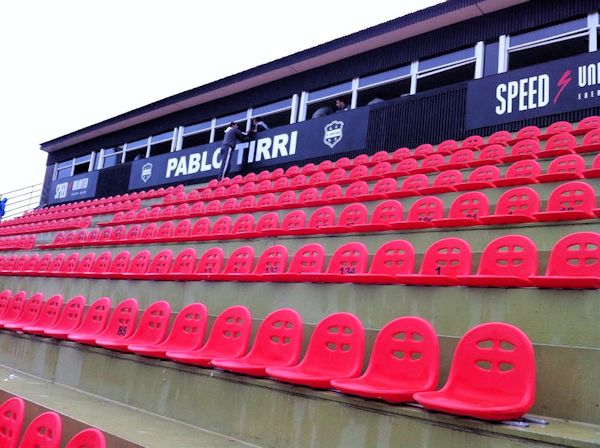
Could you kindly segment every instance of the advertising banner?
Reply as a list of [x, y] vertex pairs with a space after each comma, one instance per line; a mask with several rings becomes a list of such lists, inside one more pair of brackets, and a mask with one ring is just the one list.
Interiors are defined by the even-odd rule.
[[58, 179], [51, 183], [48, 204], [56, 204], [66, 202], [72, 202], [95, 197], [96, 189], [98, 178], [98, 171], [94, 171], [73, 176], [68, 178]]
[[465, 122], [465, 129], [473, 129], [532, 118], [600, 106], [600, 52], [594, 52], [527, 67], [469, 82], [468, 86]]
[[[368, 120], [368, 107], [356, 110], [333, 114], [324, 117], [261, 132], [251, 141], [237, 144], [233, 152], [228, 174], [234, 175], [244, 169], [249, 169], [256, 172], [292, 162], [299, 162], [365, 148]], [[129, 182], [129, 189], [138, 189], [191, 180], [205, 180], [219, 176], [222, 170], [223, 156], [218, 142], [161, 155], [133, 162]]]

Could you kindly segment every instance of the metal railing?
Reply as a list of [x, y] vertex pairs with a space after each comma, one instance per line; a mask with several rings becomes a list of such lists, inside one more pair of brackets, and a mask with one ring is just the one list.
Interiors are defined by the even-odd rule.
[[40, 200], [42, 188], [42, 184], [41, 183], [2, 193], [0, 193], [0, 197], [7, 198], [7, 201], [5, 214], [2, 220], [6, 220], [12, 218], [20, 216], [27, 211], [38, 207]]

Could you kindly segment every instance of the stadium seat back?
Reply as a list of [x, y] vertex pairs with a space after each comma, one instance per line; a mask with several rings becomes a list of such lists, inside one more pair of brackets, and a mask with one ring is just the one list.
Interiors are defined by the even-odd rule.
[[357, 274], [367, 272], [368, 256], [368, 249], [363, 243], [357, 242], [350, 242], [344, 244], [337, 249], [332, 256], [327, 269], [327, 273], [334, 274], [340, 274], [344, 275], [349, 274]]
[[413, 155], [414, 157], [418, 157], [423, 158], [433, 153], [434, 149], [432, 145], [430, 144], [422, 144], [418, 146], [414, 149]]
[[216, 318], [213, 324], [208, 338], [202, 349], [204, 351], [219, 353], [220, 357], [237, 356], [246, 350], [248, 345], [251, 331], [251, 313], [245, 306], [238, 305], [229, 307], [220, 313]]
[[140, 239], [147, 240], [151, 240], [155, 238], [157, 234], [158, 230], [158, 226], [156, 223], [152, 222], [152, 223], [147, 224], [143, 229], [140, 236]]
[[32, 322], [32, 326], [49, 328], [55, 324], [58, 320], [60, 316], [63, 304], [63, 297], [60, 293], [52, 296], [46, 301], [42, 304], [41, 309], [36, 320]]
[[566, 173], [581, 174], [585, 169], [585, 163], [584, 159], [580, 156], [575, 154], [567, 154], [558, 157], [553, 160], [549, 165], [547, 169], [548, 174], [562, 173]]
[[132, 258], [128, 268], [127, 267], [126, 273], [133, 274], [143, 274], [147, 271], [151, 261], [152, 256], [149, 250], [143, 250], [139, 252]]
[[521, 139], [536, 139], [540, 136], [541, 132], [539, 128], [536, 126], [527, 126], [522, 128], [516, 133], [516, 138]]
[[563, 183], [556, 187], [550, 194], [546, 208], [547, 211], [580, 211], [588, 213], [591, 215], [596, 207], [596, 197], [594, 188], [587, 183], [575, 181]]
[[66, 273], [70, 273], [75, 272], [79, 261], [79, 255], [78, 251], [73, 253], [69, 254], [64, 260], [60, 268], [60, 272]]
[[129, 266], [130, 262], [131, 255], [130, 255], [129, 251], [121, 251], [113, 258], [109, 268], [108, 272], [113, 273], [122, 273], [126, 272]]
[[79, 432], [68, 442], [65, 448], [106, 448], [106, 441], [103, 432], [95, 428], [90, 428]]
[[76, 296], [72, 298], [65, 304], [55, 325], [52, 326], [52, 329], [68, 331], [66, 330], [73, 330], [80, 325], [85, 309], [86, 298], [82, 296]]
[[224, 273], [227, 274], [235, 274], [237, 273], [242, 274], [250, 273], [254, 264], [254, 248], [251, 246], [241, 246], [234, 250], [230, 255], [225, 266]]
[[541, 151], [540, 146], [538, 141], [533, 139], [527, 138], [528, 139], [521, 140], [514, 144], [509, 155], [514, 156], [531, 156], [532, 159], [536, 154]]
[[[47, 272], [58, 272], [60, 271], [64, 261], [65, 261], [66, 255], [62, 253], [57, 255], [53, 258], [48, 266]], [[14, 261], [13, 263], [12, 265], [14, 265]], [[11, 267], [12, 270], [12, 266]]]
[[491, 134], [488, 140], [489, 145], [490, 144], [497, 144], [506, 145], [506, 142], [510, 141], [512, 138], [512, 136], [510, 132], [502, 130], [503, 131], [498, 131]]
[[20, 291], [12, 296], [6, 307], [6, 310], [2, 316], [2, 320], [8, 322], [16, 320], [20, 316], [24, 309], [25, 304], [27, 299], [27, 293], [24, 291]]
[[481, 192], [469, 192], [460, 195], [453, 201], [450, 208], [448, 218], [471, 218], [476, 219], [479, 217], [488, 215], [489, 202], [487, 196]]
[[264, 250], [258, 259], [254, 272], [255, 274], [259, 274], [282, 273], [286, 271], [288, 255], [288, 252], [286, 247], [282, 245], [273, 245]]
[[284, 208], [287, 206], [296, 202], [296, 192], [292, 190], [287, 190], [289, 191], [285, 191], [280, 194], [277, 200], [277, 206], [280, 208]]
[[180, 252], [176, 257], [174, 261], [170, 272], [175, 273], [184, 273], [188, 274], [193, 272], [196, 265], [197, 254], [195, 248], [187, 248]]
[[541, 168], [538, 162], [531, 160], [521, 160], [516, 162], [509, 166], [505, 174], [504, 178], [519, 178], [521, 177], [534, 178], [540, 174], [541, 174]]
[[33, 419], [24, 432], [18, 448], [59, 448], [62, 434], [62, 422], [60, 416], [54, 412], [45, 412]]
[[330, 375], [341, 378], [357, 376], [361, 371], [365, 345], [364, 329], [361, 322], [357, 317], [350, 313], [341, 312], [332, 314], [321, 320], [314, 329], [304, 357], [298, 366], [298, 370], [319, 374]]
[[211, 223], [208, 218], [204, 217], [196, 221], [192, 229], [191, 237], [206, 236], [210, 234], [211, 227]]
[[274, 212], [270, 212], [265, 214], [261, 216], [257, 222], [256, 227], [256, 232], [262, 232], [268, 230], [273, 230], [278, 228], [279, 224], [279, 217], [278, 213]]
[[432, 187], [451, 187], [455, 184], [459, 183], [463, 181], [463, 177], [462, 172], [458, 170], [453, 169], [451, 170], [444, 171], [437, 175], [432, 183]]
[[232, 233], [236, 235], [242, 233], [248, 233], [254, 231], [254, 216], [251, 214], [244, 214], [237, 218], [234, 224], [232, 229]]
[[390, 159], [395, 160], [401, 160], [410, 157], [410, 149], [405, 147], [403, 148], [399, 148], [397, 149], [391, 154]]
[[173, 237], [178, 238], [186, 238], [190, 235], [191, 231], [191, 222], [189, 219], [185, 219], [178, 222], [173, 231]]
[[[363, 195], [368, 194], [369, 190], [368, 184], [364, 181], [355, 181], [349, 185], [346, 189], [344, 196], [349, 199], [357, 197]], [[388, 179], [390, 180], [395, 181], [392, 179]]]
[[89, 307], [88, 311], [83, 318], [80, 325], [75, 332], [79, 333], [84, 333], [95, 334], [100, 332], [106, 327], [111, 309], [112, 300], [108, 297], [101, 297], [93, 302]]
[[310, 185], [317, 185], [322, 183], [326, 181], [327, 177], [327, 174], [323, 171], [318, 171], [316, 172], [310, 176], [308, 183]]
[[398, 162], [395, 168], [395, 172], [398, 173], [406, 173], [418, 167], [418, 162], [415, 158], [409, 157], [410, 158], [405, 158]]
[[373, 194], [387, 195], [389, 193], [396, 191], [397, 187], [397, 183], [396, 179], [390, 178], [385, 178], [378, 181], [373, 187]]
[[112, 234], [111, 232], [110, 240], [113, 241], [119, 241], [125, 238], [127, 231], [125, 225], [119, 225], [114, 228]]
[[380, 246], [373, 257], [369, 270], [369, 274], [382, 274], [386, 275], [407, 274], [411, 274], [414, 272], [415, 262], [414, 248], [411, 243], [405, 240], [392, 240]]
[[139, 323], [132, 336], [128, 339], [128, 343], [132, 344], [149, 345], [161, 343], [165, 338], [169, 327], [170, 315], [170, 305], [168, 301], [158, 301], [149, 305], [144, 311], [140, 319]]
[[231, 217], [227, 216], [223, 216], [215, 221], [212, 231], [212, 235], [216, 236], [223, 235], [227, 235], [231, 234], [232, 228], [232, 221]]
[[362, 224], [366, 224], [368, 220], [368, 212], [367, 208], [364, 204], [360, 203], [355, 203], [345, 207], [340, 214], [338, 221], [338, 226], [352, 226]]
[[407, 220], [410, 221], [420, 221], [429, 222], [435, 219], [443, 218], [444, 212], [443, 202], [438, 197], [432, 196], [426, 196], [415, 201], [409, 210]]
[[452, 277], [459, 275], [471, 274], [472, 255], [470, 246], [466, 241], [459, 238], [450, 237], [438, 240], [429, 247], [424, 254], [419, 273], [425, 275], [442, 275]]
[[549, 126], [548, 127], [546, 131], [546, 134], [554, 134], [571, 132], [573, 129], [573, 127], [571, 123], [566, 121], [559, 121], [553, 123]]
[[525, 279], [532, 275], [537, 275], [538, 257], [537, 249], [534, 242], [528, 237], [521, 235], [505, 235], [490, 242], [484, 249], [480, 261], [477, 273], [481, 275], [506, 276], [517, 277]]
[[241, 198], [238, 205], [238, 209], [243, 211], [246, 210], [252, 209], [256, 207], [256, 197], [253, 195], [248, 195]]
[[289, 272], [294, 273], [319, 273], [323, 272], [325, 261], [325, 249], [321, 244], [315, 243], [309, 243], [299, 248], [294, 255], [290, 263]]
[[173, 252], [169, 249], [165, 249], [158, 252], [151, 261], [147, 270], [147, 274], [165, 274], [171, 271], [171, 266], [173, 258]]
[[319, 192], [316, 188], [312, 187], [304, 190], [299, 194], [298, 198], [298, 202], [299, 204], [303, 204], [309, 202], [316, 201], [319, 197]]
[[284, 176], [278, 178], [274, 181], [273, 186], [274, 189], [279, 191], [288, 188], [289, 182], [289, 181], [288, 177]]
[[472, 171], [468, 178], [468, 182], [480, 182], [491, 183], [495, 181], [500, 178], [500, 171], [496, 166], [492, 165], [484, 165], [486, 166], [481, 166]]
[[195, 272], [199, 274], [207, 274], [220, 273], [222, 269], [224, 262], [224, 254], [223, 250], [219, 247], [215, 247], [205, 251], [199, 259], [197, 267]]
[[18, 444], [25, 415], [25, 403], [20, 397], [12, 397], [3, 402], [0, 406], [0, 445], [4, 448], [16, 448]]
[[451, 164], [467, 165], [474, 160], [474, 154], [473, 150], [469, 149], [460, 149], [460, 150], [453, 152], [449, 158], [448, 164], [453, 165]]
[[568, 153], [572, 152], [577, 145], [577, 140], [572, 134], [568, 133], [558, 133], [549, 138], [545, 146], [544, 151], [556, 151]]
[[506, 150], [504, 146], [500, 144], [491, 144], [486, 146], [480, 151], [479, 155], [478, 160], [499, 160], [506, 156]]
[[303, 332], [302, 319], [299, 313], [295, 310], [288, 308], [273, 311], [263, 319], [257, 331], [253, 346], [248, 354], [245, 358], [258, 365], [279, 366], [295, 365], [299, 360], [302, 347], [302, 336]]
[[75, 272], [81, 273], [82, 272], [89, 272], [91, 271], [95, 261], [96, 256], [95, 252], [90, 252], [81, 257], [77, 265]]
[[495, 214], [498, 215], [522, 215], [531, 216], [539, 211], [540, 207], [540, 200], [537, 192], [529, 187], [518, 187], [505, 191], [500, 197], [496, 205]]
[[260, 208], [258, 209], [270, 208], [274, 207], [277, 203], [275, 195], [272, 193], [266, 193], [261, 196], [256, 202], [256, 207]]
[[141, 224], [135, 224], [130, 226], [125, 237], [125, 240], [129, 242], [133, 241], [139, 238], [140, 238], [142, 232], [142, 228]]
[[427, 187], [429, 183], [428, 177], [424, 174], [416, 174], [409, 176], [402, 182], [401, 189], [403, 191], [415, 191]]
[[328, 206], [324, 206], [317, 209], [312, 213], [309, 220], [308, 227], [312, 228], [316, 228], [334, 226], [336, 218], [335, 211], [332, 207]]
[[335, 184], [346, 179], [347, 175], [346, 169], [342, 168], [336, 168], [329, 174], [328, 178], [328, 182], [332, 184]]
[[577, 277], [581, 276], [600, 277], [600, 234], [593, 232], [576, 232], [561, 238], [553, 247], [549, 258], [546, 273], [547, 276], [558, 276]]

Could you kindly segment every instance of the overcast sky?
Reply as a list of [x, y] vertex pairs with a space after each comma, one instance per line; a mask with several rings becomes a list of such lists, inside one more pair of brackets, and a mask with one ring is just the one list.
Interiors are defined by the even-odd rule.
[[108, 0], [98, 1], [66, 0], [18, 0], [0, 2], [0, 128], [2, 132], [0, 159], [0, 193], [42, 182], [47, 155], [38, 149], [41, 143], [152, 102], [296, 52], [435, 4], [440, 0], [400, 1], [379, 0], [357, 1], [340, 0], [266, 1], [245, 2], [234, 0], [216, 2], [183, 0]]

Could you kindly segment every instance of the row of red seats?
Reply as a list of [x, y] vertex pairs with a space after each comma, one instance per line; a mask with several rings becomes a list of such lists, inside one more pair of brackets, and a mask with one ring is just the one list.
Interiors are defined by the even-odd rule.
[[581, 179], [585, 177], [592, 178], [600, 177], [600, 156], [596, 157], [594, 168], [585, 171], [585, 162], [577, 154], [558, 157], [548, 168], [547, 172], [542, 174], [539, 164], [532, 160], [519, 161], [509, 167], [504, 177], [500, 178], [499, 169], [494, 166], [486, 166], [475, 169], [465, 183], [461, 171], [453, 170], [440, 173], [430, 186], [428, 177], [424, 174], [410, 175], [399, 187], [395, 179], [385, 178], [376, 183], [371, 191], [366, 181], [354, 181], [344, 191], [340, 185], [334, 184], [327, 186], [319, 193], [316, 187], [305, 188], [297, 197], [295, 192], [291, 190], [283, 192], [277, 197], [272, 193], [265, 193], [258, 197], [251, 194], [238, 199], [212, 200], [206, 204], [200, 200], [191, 206], [184, 203], [178, 206], [172, 205], [164, 207], [143, 208], [137, 211], [115, 214], [111, 220], [98, 223], [99, 227], [117, 224], [132, 224], [165, 220], [235, 213], [285, 209], [328, 204], [335, 204], [382, 199], [398, 198], [439, 193], [501, 187]]
[[[22, 428], [25, 417], [25, 402], [19, 397], [13, 397], [0, 404], [0, 447], [5, 448], [59, 448], [62, 434], [62, 420], [59, 414], [52, 412], [45, 412], [35, 417], [27, 427], [20, 438]], [[95, 428], [89, 428], [78, 433], [67, 442], [64, 448], [106, 448], [105, 436], [101, 431]]]
[[592, 232], [576, 232], [561, 238], [554, 246], [550, 254], [545, 275], [538, 276], [538, 252], [535, 244], [530, 238], [520, 235], [508, 235], [497, 238], [484, 247], [476, 274], [472, 274], [472, 251], [468, 241], [452, 237], [438, 240], [425, 251], [419, 271], [415, 273], [415, 252], [411, 243], [405, 240], [393, 240], [380, 246], [375, 253], [369, 267], [369, 252], [364, 244], [357, 242], [344, 243], [333, 254], [326, 269], [326, 255], [324, 247], [317, 243], [309, 243], [298, 249], [288, 265], [288, 251], [284, 245], [269, 246], [258, 258], [256, 265], [254, 249], [250, 246], [242, 246], [234, 250], [227, 259], [219, 246], [209, 249], [198, 258], [194, 248], [185, 249], [175, 257], [170, 249], [161, 250], [153, 257], [149, 250], [143, 250], [132, 256], [129, 251], [122, 251], [113, 258], [111, 252], [104, 252], [97, 256], [93, 251], [82, 256], [78, 253], [38, 256], [0, 257], [0, 275], [96, 278], [142, 280], [281, 282], [346, 282], [372, 284], [398, 284], [428, 286], [524, 287], [561, 288], [600, 288], [600, 234]]
[[[367, 207], [362, 203], [354, 203], [345, 207], [338, 216], [332, 206], [324, 206], [314, 210], [308, 219], [305, 210], [297, 210], [287, 213], [280, 222], [277, 212], [264, 213], [256, 222], [253, 214], [242, 214], [234, 222], [230, 216], [219, 217], [212, 225], [208, 217], [201, 218], [194, 223], [189, 219], [184, 219], [176, 224], [172, 220], [160, 224], [152, 222], [143, 227], [139, 224], [131, 225], [128, 229], [123, 225], [98, 229], [58, 233], [52, 243], [40, 246], [44, 248], [51, 248], [184, 242], [256, 238], [274, 236], [350, 233], [484, 225], [491, 225], [593, 219], [600, 216], [594, 187], [582, 182], [569, 182], [557, 186], [550, 195], [542, 212], [538, 192], [528, 187], [518, 187], [506, 191], [499, 198], [493, 214], [489, 213], [488, 197], [482, 192], [463, 193], [453, 200], [446, 217], [443, 200], [435, 196], [426, 196], [415, 201], [410, 208], [405, 219], [403, 204], [396, 200], [381, 201], [374, 209], [370, 219]], [[307, 207], [322, 204], [321, 200], [304, 202]]]
[[85, 216], [87, 217], [67, 218], [38, 222], [39, 223], [22, 224], [0, 228], [0, 235], [8, 236], [11, 235], [21, 235], [25, 234], [58, 231], [70, 229], [87, 228], [91, 224], [92, 220], [91, 216]]
[[26, 235], [24, 236], [8, 237], [4, 237], [0, 238], [0, 251], [15, 250], [26, 250], [31, 249], [35, 247], [36, 239], [36, 235]]
[[[305, 355], [301, 360], [303, 324], [301, 316], [293, 309], [281, 309], [271, 312], [261, 323], [250, 351], [251, 313], [245, 306], [231, 306], [216, 317], [207, 340], [203, 343], [207, 322], [207, 309], [201, 302], [188, 305], [177, 314], [169, 333], [170, 305], [165, 301], [154, 302], [144, 311], [136, 327], [138, 308], [136, 299], [126, 299], [115, 308], [110, 317], [110, 298], [103, 297], [92, 304], [85, 318], [79, 317], [80, 326], [66, 330], [61, 322], [66, 312], [50, 312], [50, 302], [62, 303], [62, 296], [54, 296], [43, 304], [41, 294], [34, 294], [26, 303], [24, 291], [10, 297], [10, 291], [4, 291], [0, 296], [0, 308], [4, 302], [7, 312], [0, 316], [0, 323], [7, 329], [65, 339], [115, 350], [171, 360], [204, 367], [213, 367], [259, 377], [267, 376], [282, 381], [324, 389], [333, 388], [342, 392], [396, 403], [416, 401], [431, 409], [492, 420], [503, 420], [520, 417], [532, 407], [535, 395], [535, 361], [531, 342], [521, 330], [506, 323], [489, 323], [480, 325], [468, 331], [458, 344], [447, 383], [441, 390], [435, 391], [439, 369], [439, 346], [435, 330], [429, 322], [419, 317], [402, 317], [395, 319], [382, 328], [377, 335], [366, 371], [361, 376], [365, 346], [364, 330], [361, 321], [351, 313], [333, 313], [319, 322], [312, 333]], [[19, 318], [13, 319], [16, 301], [23, 309]], [[74, 300], [83, 301], [80, 296], [68, 302], [66, 310]]]
[[[565, 145], [571, 146], [572, 136], [586, 134], [600, 127], [600, 117], [590, 116], [581, 121], [575, 130], [570, 122], [562, 121], [554, 123], [548, 127], [547, 131], [543, 134], [538, 126], [527, 126], [517, 132], [515, 138], [507, 131], [498, 131], [491, 135], [486, 144], [482, 137], [478, 135], [471, 136], [464, 140], [460, 146], [456, 141], [451, 139], [443, 141], [435, 147], [430, 144], [423, 144], [417, 147], [413, 152], [408, 148], [400, 148], [391, 153], [380, 151], [371, 156], [364, 154], [359, 155], [352, 160], [345, 158], [339, 159], [335, 163], [329, 160], [324, 161], [317, 168], [312, 162], [302, 167], [292, 166], [285, 171], [285, 175], [289, 177], [299, 174], [309, 175], [318, 170], [328, 172], [338, 168], [349, 169], [359, 165], [373, 166], [382, 162], [397, 162], [410, 157], [419, 160], [434, 154], [448, 155], [461, 150], [481, 150], [491, 145], [509, 146], [517, 144], [523, 140], [533, 140], [537, 142], [541, 140], [549, 140], [561, 133], [561, 138], [555, 138], [546, 149], [550, 155], [557, 147]], [[214, 180], [209, 183], [208, 187], [212, 188], [250, 182], [259, 182], [265, 180], [274, 180], [284, 175], [283, 169], [279, 168], [272, 172], [264, 171], [258, 174], [249, 173], [245, 176], [238, 175], [231, 178], [225, 178], [221, 180]], [[591, 134], [581, 145], [587, 147], [579, 152], [596, 151], [598, 146], [600, 134]], [[559, 153], [565, 153], [562, 149], [558, 148]], [[595, 144], [596, 148], [589, 147]], [[518, 155], [518, 151], [512, 155]]]
[[[544, 174], [538, 162], [527, 154], [508, 167], [503, 176], [496, 165], [501, 161], [487, 158], [485, 163], [475, 168], [465, 180], [460, 168], [467, 168], [457, 163], [439, 165], [440, 159], [424, 159], [422, 164], [427, 166], [417, 166], [415, 159], [408, 159], [396, 165], [394, 170], [389, 163], [384, 162], [374, 167], [370, 173], [365, 166], [358, 167], [349, 172], [339, 169], [332, 172], [328, 176], [322, 171], [309, 176], [302, 174], [291, 177], [283, 176], [274, 181], [267, 180], [258, 183], [250, 182], [241, 187], [237, 184], [227, 187], [219, 187], [213, 190], [208, 188], [200, 192], [194, 190], [186, 194], [184, 192], [165, 198], [165, 205], [175, 205], [201, 201], [243, 198], [257, 194], [268, 194], [325, 187], [330, 188], [335, 185], [339, 186], [377, 180], [384, 185], [386, 190], [414, 190], [413, 184], [419, 188], [434, 188], [439, 185], [456, 185], [456, 189], [467, 189], [488, 188], [496, 186], [513, 185], [514, 179], [523, 177], [532, 178], [532, 182], [548, 182], [564, 180], [564, 176], [568, 178], [600, 177], [600, 155], [595, 158], [590, 168], [586, 170], [586, 162], [582, 157], [575, 154], [566, 154], [551, 161]], [[426, 175], [436, 172], [440, 172], [431, 186]], [[406, 176], [400, 189], [393, 179]], [[368, 191], [368, 186], [361, 185], [363, 190]]]

